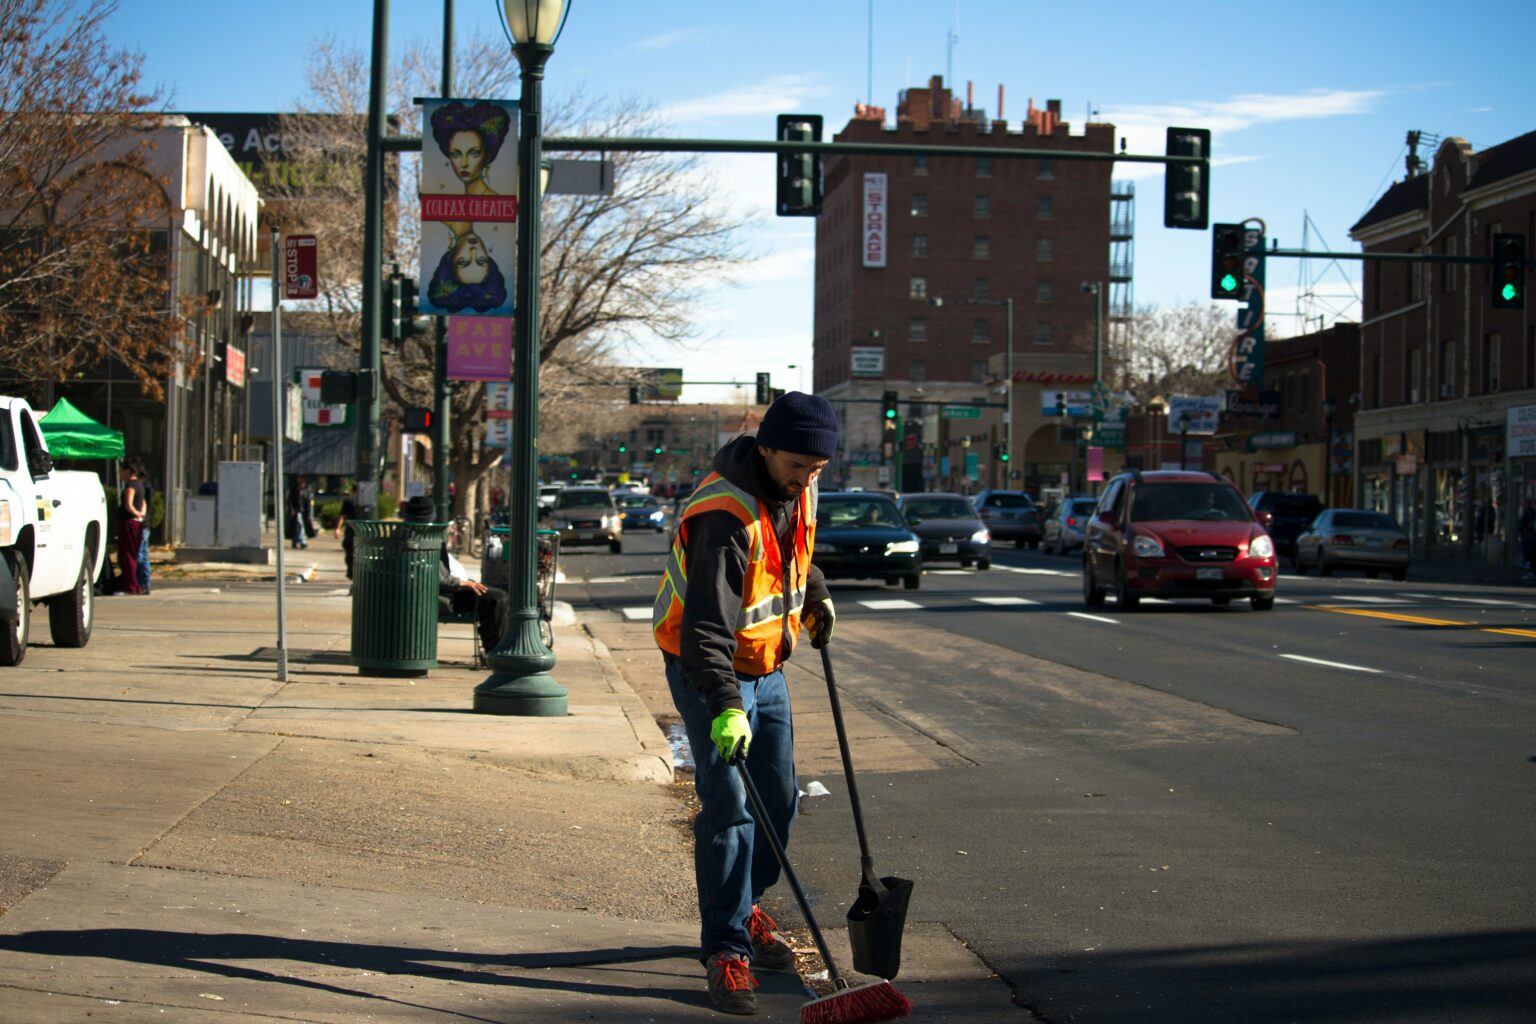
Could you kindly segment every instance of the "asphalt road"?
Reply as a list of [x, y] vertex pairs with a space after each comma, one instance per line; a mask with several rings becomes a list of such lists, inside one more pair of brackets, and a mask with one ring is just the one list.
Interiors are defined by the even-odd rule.
[[[835, 582], [839, 619], [835, 656], [845, 703], [896, 718], [955, 752], [960, 767], [870, 775], [862, 787], [878, 869], [917, 880], [911, 919], [945, 923], [1015, 989], [1021, 1019], [1099, 1024], [1181, 1022], [1536, 1022], [1536, 590], [1284, 575], [1274, 611], [1196, 603], [1146, 603], [1136, 612], [1083, 607], [1075, 559], [999, 549], [989, 573], [933, 567], [919, 592]], [[852, 895], [857, 867], [839, 779], [828, 780], [835, 796], [804, 802], [793, 851], [809, 887], [831, 909]], [[660, 538], [628, 536], [625, 555], [571, 553], [564, 561], [582, 599], [633, 617], [647, 616], [664, 545]]]

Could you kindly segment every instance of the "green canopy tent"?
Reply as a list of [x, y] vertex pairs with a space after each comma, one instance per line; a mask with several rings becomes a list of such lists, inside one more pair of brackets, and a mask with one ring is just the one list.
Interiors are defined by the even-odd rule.
[[125, 450], [122, 432], [103, 425], [82, 412], [62, 396], [50, 412], [38, 422], [53, 458], [92, 459], [122, 459]]

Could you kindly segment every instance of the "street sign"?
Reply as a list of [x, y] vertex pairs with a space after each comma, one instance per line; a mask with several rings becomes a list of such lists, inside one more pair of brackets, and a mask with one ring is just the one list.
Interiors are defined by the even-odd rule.
[[[1218, 426], [1219, 415], [1226, 402], [1225, 397], [1187, 396], [1171, 396], [1168, 401], [1168, 429], [1171, 433], [1204, 434], [1214, 434]], [[1188, 420], [1181, 429], [1180, 420], [1187, 414]]]
[[1122, 450], [1125, 446], [1125, 424], [1106, 422], [1094, 427], [1094, 443], [1107, 450]]
[[948, 419], [979, 419], [981, 415], [981, 409], [975, 406], [947, 405], [941, 408], [942, 417]]
[[1240, 296], [1247, 304], [1237, 312], [1237, 324], [1239, 331], [1244, 332], [1237, 343], [1232, 362], [1232, 374], [1241, 389], [1262, 389], [1265, 369], [1264, 308], [1263, 290], [1266, 282], [1264, 249], [1265, 238], [1258, 230], [1245, 226], [1243, 235], [1244, 279], [1240, 288]]
[[283, 283], [283, 299], [312, 299], [318, 297], [318, 252], [315, 235], [304, 235], [284, 236]]
[[1250, 451], [1294, 447], [1298, 441], [1298, 436], [1296, 432], [1288, 431], [1271, 431], [1252, 434], [1248, 441], [1248, 447]]
[[883, 377], [885, 370], [884, 348], [876, 346], [852, 346], [851, 351], [851, 375], [857, 377]]

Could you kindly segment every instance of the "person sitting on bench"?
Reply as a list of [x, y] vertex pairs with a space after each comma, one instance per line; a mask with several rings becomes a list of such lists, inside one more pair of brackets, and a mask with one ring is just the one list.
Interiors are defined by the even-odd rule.
[[[439, 575], [439, 613], [459, 615], [473, 611], [476, 615], [477, 630], [485, 650], [494, 650], [500, 638], [508, 609], [508, 596], [505, 591], [456, 574], [447, 549], [443, 547], [440, 554]], [[435, 519], [435, 503], [428, 497], [418, 495], [407, 500], [401, 517], [407, 522], [430, 523]]]

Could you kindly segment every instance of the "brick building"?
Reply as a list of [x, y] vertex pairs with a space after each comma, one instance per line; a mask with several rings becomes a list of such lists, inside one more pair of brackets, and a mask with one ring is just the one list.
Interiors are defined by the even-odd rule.
[[[1406, 527], [1418, 553], [1506, 564], [1516, 562], [1515, 522], [1536, 470], [1536, 309], [1497, 309], [1492, 306], [1493, 274], [1489, 266], [1442, 263], [1369, 262], [1365, 262], [1357, 448], [1356, 504], [1390, 512]], [[1476, 153], [1462, 138], [1445, 138], [1428, 168], [1410, 152], [1408, 177], [1394, 185], [1350, 231], [1366, 252], [1488, 256], [1496, 233], [1514, 232], [1536, 240], [1536, 135], [1535, 131]]]
[[[860, 107], [835, 139], [842, 142], [970, 147], [976, 154], [963, 157], [859, 155], [826, 160], [824, 209], [818, 222], [814, 343], [814, 390], [834, 401], [844, 421], [844, 448], [828, 473], [838, 484], [909, 489], [996, 486], [1035, 488], [1069, 470], [1075, 450], [1046, 409], [1061, 389], [1086, 390], [1092, 386], [1097, 302], [1105, 299], [1100, 331], [1105, 336], [1130, 313], [1132, 189], [1111, 181], [1112, 162], [1103, 160], [993, 158], [988, 148], [1113, 153], [1114, 126], [1092, 123], [1075, 133], [1062, 119], [1055, 99], [1014, 127], [958, 102], [937, 76], [927, 86], [902, 92], [892, 128], [879, 108]], [[880, 401], [885, 390], [898, 391], [905, 436], [888, 448]], [[1012, 318], [1013, 437], [1006, 436], [1003, 419], [1009, 312]], [[940, 415], [943, 403], [982, 407], [974, 419]], [[1013, 454], [1006, 468], [993, 457], [1001, 443]]]

